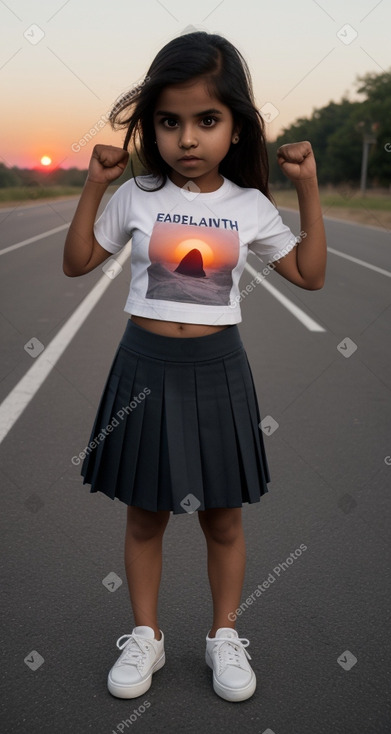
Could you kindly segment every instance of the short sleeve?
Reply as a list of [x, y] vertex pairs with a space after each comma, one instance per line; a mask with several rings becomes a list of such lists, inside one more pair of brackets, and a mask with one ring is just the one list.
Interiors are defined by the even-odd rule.
[[101, 246], [109, 252], [114, 254], [118, 252], [126, 245], [130, 238], [132, 233], [129, 223], [130, 219], [131, 203], [131, 181], [127, 181], [113, 194], [102, 213], [96, 221], [94, 225], [94, 234], [96, 239]]
[[259, 192], [258, 203], [258, 231], [253, 241], [248, 246], [249, 251], [250, 250], [265, 263], [273, 262], [282, 258], [300, 242], [300, 237], [296, 237], [292, 232], [288, 226], [284, 224], [278, 211], [266, 196]]

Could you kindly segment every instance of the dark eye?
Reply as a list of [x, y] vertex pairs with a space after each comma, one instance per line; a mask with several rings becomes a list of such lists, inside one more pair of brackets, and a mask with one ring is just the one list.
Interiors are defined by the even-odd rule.
[[215, 117], [211, 116], [206, 116], [208, 117], [203, 118], [203, 122], [207, 121], [211, 121], [212, 124], [205, 125], [208, 127], [212, 127], [214, 122], [217, 122], [217, 119]]
[[171, 125], [167, 125], [164, 123], [174, 123], [174, 126], [178, 123], [177, 122], [175, 118], [162, 118], [161, 123], [163, 126], [171, 128], [172, 127], [174, 127]]

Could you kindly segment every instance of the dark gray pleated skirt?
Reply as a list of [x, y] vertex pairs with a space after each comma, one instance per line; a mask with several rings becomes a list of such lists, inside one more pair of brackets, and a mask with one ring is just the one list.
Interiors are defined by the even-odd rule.
[[151, 511], [170, 510], [177, 514], [213, 508], [241, 507], [244, 502], [255, 503], [268, 491], [267, 484], [270, 478], [260, 425], [261, 420], [253, 378], [237, 325], [231, 325], [221, 331], [201, 337], [167, 337], [148, 331], [129, 319], [112, 364], [100, 402], [81, 470], [84, 484], [91, 484], [91, 492], [102, 492], [112, 499], [117, 498], [125, 503]]

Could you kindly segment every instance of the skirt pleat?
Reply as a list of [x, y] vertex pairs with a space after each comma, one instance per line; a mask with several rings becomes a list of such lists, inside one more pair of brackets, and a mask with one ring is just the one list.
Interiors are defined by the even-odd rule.
[[105, 444], [106, 438], [101, 438], [103, 429], [108, 426], [111, 416], [119, 381], [119, 376], [109, 374], [99, 405], [97, 413], [91, 433], [88, 446], [85, 450], [86, 454], [82, 467], [81, 473], [84, 477], [86, 482], [96, 485], [100, 478], [98, 474], [99, 468], [102, 463], [102, 455], [105, 448]]
[[91, 484], [91, 492], [103, 492], [109, 497], [150, 511], [169, 510], [177, 514], [220, 507], [240, 507], [245, 502], [258, 502], [267, 491], [270, 478], [260, 425], [260, 413], [251, 369], [236, 325], [204, 337], [188, 338], [163, 337], [143, 329], [130, 319], [113, 361], [98, 408], [81, 472], [85, 483]]
[[[197, 388], [199, 411], [199, 429], [201, 445], [201, 459], [204, 470], [204, 476], [205, 486], [208, 487], [207, 504], [212, 507], [227, 506], [238, 506], [242, 504], [240, 467], [238, 461], [237, 439], [235, 429], [234, 418], [231, 407], [229, 391], [224, 364], [220, 360], [214, 362], [197, 365], [196, 372]], [[220, 461], [218, 457], [224, 457], [224, 461]], [[213, 374], [215, 379], [210, 379]]]
[[[115, 431], [112, 435], [112, 442], [107, 444], [107, 465], [109, 470], [104, 477], [104, 481], [111, 487], [110, 495], [121, 499], [127, 495], [126, 488], [123, 496], [123, 489], [122, 476], [130, 483], [134, 481], [137, 465], [138, 454], [141, 440], [141, 430], [143, 423], [143, 415], [145, 407], [145, 401], [135, 403], [134, 399], [141, 392], [139, 385], [140, 360], [134, 356], [130, 361], [124, 347], [120, 354], [120, 361], [116, 368], [120, 370], [122, 376], [120, 382], [114, 406], [120, 425], [116, 430], [120, 430], [117, 438]], [[125, 473], [122, 468], [123, 462], [127, 463]]]
[[[119, 349], [114, 359], [103, 393], [95, 422], [91, 433], [90, 442], [94, 443], [99, 436], [101, 430], [105, 431], [104, 436], [98, 443], [97, 448], [87, 456], [83, 464], [81, 473], [84, 477], [84, 483], [91, 483], [95, 490], [104, 492], [114, 499], [116, 495], [116, 481], [121, 459], [122, 448], [127, 424], [124, 419], [125, 413], [121, 413], [124, 407], [128, 405], [133, 383], [136, 364], [131, 364], [125, 371], [123, 363], [123, 350]], [[107, 433], [109, 426], [113, 426], [112, 431]]]
[[178, 513], [184, 510], [180, 502], [186, 502], [186, 496], [191, 495], [201, 503], [200, 509], [204, 509], [203, 494], [203, 482], [198, 425], [197, 405], [195, 389], [195, 377], [193, 365], [168, 363], [165, 370], [164, 393], [163, 398], [164, 402], [168, 448], [168, 458], [171, 479], [173, 511]]
[[122, 501], [154, 511], [164, 507], [158, 507], [160, 478], [159, 471], [161, 452], [161, 443], [162, 409], [161, 392], [164, 380], [164, 365], [145, 358], [141, 356], [138, 360], [138, 369], [133, 394], [139, 396], [148, 388], [150, 392], [134, 411], [127, 418], [125, 445], [118, 480], [117, 495]]
[[257, 424], [254, 425], [254, 417], [249, 410], [248, 404], [249, 400], [254, 404], [254, 395], [251, 382], [249, 378], [247, 361], [243, 352], [235, 355], [225, 365], [232, 410], [234, 418], [242, 469], [244, 475], [242, 488], [247, 494], [247, 501], [253, 502], [259, 499], [259, 481], [264, 491], [266, 486], [263, 470], [260, 474], [259, 468], [261, 459], [260, 447], [263, 442], [261, 437], [258, 433], [258, 441], [254, 440], [256, 433], [259, 429]]
[[255, 453], [259, 474], [262, 478], [263, 486], [267, 486], [271, 479], [266, 454], [261, 427], [260, 428], [261, 419], [254, 381], [250, 365], [246, 354], [244, 354], [248, 370], [248, 389], [246, 393], [249, 412], [251, 416], [255, 449]]

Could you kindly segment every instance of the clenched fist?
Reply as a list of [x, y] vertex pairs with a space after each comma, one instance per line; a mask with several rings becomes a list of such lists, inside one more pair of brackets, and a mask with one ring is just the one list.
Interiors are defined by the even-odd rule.
[[107, 184], [119, 178], [125, 169], [127, 165], [129, 157], [129, 153], [121, 148], [114, 146], [97, 144], [94, 147], [89, 165], [87, 179], [95, 183]]
[[311, 143], [306, 141], [296, 143], [286, 144], [278, 148], [277, 153], [277, 159], [280, 166], [286, 176], [293, 181], [300, 181], [312, 178], [316, 178], [316, 167], [315, 158], [312, 149]]

